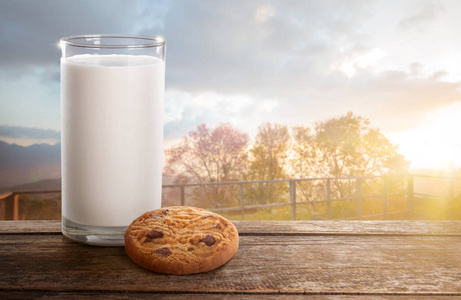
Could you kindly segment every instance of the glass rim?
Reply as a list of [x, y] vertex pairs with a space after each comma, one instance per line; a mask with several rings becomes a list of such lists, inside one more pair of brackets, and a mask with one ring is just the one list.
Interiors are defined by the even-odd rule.
[[[154, 37], [150, 36], [140, 35], [132, 35], [110, 34], [90, 34], [86, 35], [76, 35], [64, 37], [60, 39], [61, 45], [79, 47], [85, 48], [102, 49], [116, 49], [145, 48], [160, 47], [165, 45], [166, 41], [163, 37], [159, 36]], [[132, 43], [108, 44], [101, 43], [103, 39], [123, 39], [127, 41], [132, 40]], [[98, 41], [99, 39], [100, 43], [94, 43], [94, 41]], [[138, 41], [138, 43], [133, 43], [133, 41]]]

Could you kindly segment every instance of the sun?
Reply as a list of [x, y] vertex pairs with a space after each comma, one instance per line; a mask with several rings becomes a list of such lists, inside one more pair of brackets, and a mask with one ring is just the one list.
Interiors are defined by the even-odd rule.
[[391, 140], [399, 146], [399, 152], [404, 155], [411, 164], [411, 169], [423, 169], [446, 170], [448, 171], [461, 168], [461, 103], [457, 103], [435, 111], [421, 123], [419, 127], [412, 130], [398, 133], [392, 136]]

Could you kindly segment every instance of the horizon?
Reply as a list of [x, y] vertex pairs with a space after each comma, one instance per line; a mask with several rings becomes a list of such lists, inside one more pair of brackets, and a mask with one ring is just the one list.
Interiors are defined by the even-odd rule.
[[53, 144], [60, 140], [60, 92], [59, 66], [60, 50], [56, 45], [61, 37], [77, 34], [102, 33], [123, 33], [164, 36], [167, 41], [165, 106], [165, 149], [173, 145], [203, 122], [213, 128], [222, 123], [229, 123], [253, 137], [263, 122], [312, 126], [316, 122], [352, 112], [369, 120], [372, 128], [378, 128], [394, 144], [399, 146], [399, 152], [412, 162], [411, 169], [461, 170], [461, 136], [457, 133], [461, 125], [461, 65], [461, 43], [457, 37], [461, 22], [457, 14], [461, 7], [460, 1], [376, 1], [370, 2], [350, 1], [310, 2], [292, 1], [289, 6], [277, 1], [232, 2], [220, 1], [186, 2], [141, 1], [134, 3], [120, 1], [78, 2], [45, 0], [45, 1], [0, 2], [0, 24], [5, 30], [0, 33], [4, 46], [0, 60], [0, 140], [24, 146], [39, 143]]
[[[413, 167], [410, 160], [410, 166], [408, 170], [409, 174], [428, 175], [440, 175], [441, 172], [443, 174], [452, 173], [454, 174], [460, 170], [453, 168], [450, 169], [446, 168], [433, 168], [425, 166], [419, 166]], [[48, 142], [44, 140], [41, 140], [41, 143], [31, 143], [27, 141], [24, 143], [16, 143], [18, 140], [14, 140], [11, 142], [0, 138], [0, 142], [3, 142], [12, 145], [23, 147], [29, 147], [38, 145], [55, 146], [60, 145], [60, 140], [56, 140], [52, 142]], [[168, 149], [173, 146], [177, 146], [181, 140], [177, 140], [168, 147], [164, 147], [164, 151]], [[254, 140], [254, 136], [250, 136], [250, 148]], [[47, 180], [47, 178], [44, 178], [40, 180]], [[37, 182], [36, 180], [32, 182]], [[166, 158], [164, 155], [164, 159]], [[401, 154], [403, 153], [398, 152]]]

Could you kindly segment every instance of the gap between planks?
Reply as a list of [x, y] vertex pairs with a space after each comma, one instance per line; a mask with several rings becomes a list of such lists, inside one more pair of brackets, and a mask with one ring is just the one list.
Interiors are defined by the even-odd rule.
[[44, 294], [42, 293], [57, 294], [81, 294], [82, 293], [86, 295], [111, 295], [128, 295], [126, 294], [141, 295], [145, 294], [148, 295], [186, 295], [230, 295], [255, 296], [259, 295], [288, 296], [302, 295], [321, 296], [392, 296], [415, 297], [456, 297], [461, 296], [461, 292], [389, 292], [370, 292], [348, 291], [337, 292], [331, 291], [326, 292], [316, 291], [296, 291], [290, 292], [274, 291], [270, 292], [256, 291], [153, 291], [131, 290], [92, 290], [74, 289], [64, 290], [42, 289], [2, 289], [0, 291], [0, 295], [3, 293], [26, 293], [30, 294], [37, 293]]

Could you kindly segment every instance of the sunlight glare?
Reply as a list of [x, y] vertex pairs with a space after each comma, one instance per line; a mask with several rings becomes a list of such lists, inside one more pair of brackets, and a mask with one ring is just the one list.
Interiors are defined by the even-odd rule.
[[461, 135], [459, 131], [461, 128], [461, 103], [457, 103], [443, 108], [436, 111], [422, 122], [418, 128], [411, 130], [398, 133], [393, 136], [392, 141], [399, 145], [399, 152], [405, 156], [411, 163], [411, 169], [418, 169], [451, 170], [461, 168]]

